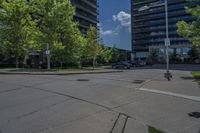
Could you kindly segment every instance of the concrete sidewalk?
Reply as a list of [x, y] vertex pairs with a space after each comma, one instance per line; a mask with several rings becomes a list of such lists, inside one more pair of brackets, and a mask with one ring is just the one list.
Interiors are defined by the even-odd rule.
[[139, 94], [142, 94], [143, 98], [142, 97], [140, 101], [121, 108], [117, 109], [129, 115], [134, 116], [149, 125], [154, 126], [168, 133], [199, 133], [200, 129], [199, 122], [200, 124], [200, 119], [196, 118], [190, 118], [188, 114], [192, 112], [200, 112], [200, 87], [192, 76], [190, 71], [185, 71], [175, 70], [171, 71], [173, 77], [171, 81], [167, 81], [164, 77], [165, 69], [162, 74], [158, 75], [157, 77], [153, 77], [149, 80], [147, 80], [144, 84], [137, 88]]
[[166, 80], [164, 77], [164, 72], [163, 75], [160, 75], [157, 77], [152, 78], [150, 82], [145, 83], [145, 85], [141, 88], [145, 88], [154, 90], [170, 92], [180, 94], [192, 96], [200, 96], [200, 88], [198, 84], [195, 80], [191, 74], [191, 72], [189, 71], [172, 70], [171, 72], [173, 76], [172, 80], [168, 82]]

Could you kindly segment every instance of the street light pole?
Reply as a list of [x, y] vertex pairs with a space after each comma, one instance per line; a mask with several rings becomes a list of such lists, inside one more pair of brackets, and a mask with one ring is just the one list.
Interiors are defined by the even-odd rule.
[[165, 2], [160, 4], [161, 3], [156, 2], [158, 3], [152, 3], [154, 4], [144, 6], [139, 8], [138, 11], [140, 11], [149, 10], [147, 9], [163, 6], [165, 6], [165, 10], [166, 26], [166, 36], [165, 40], [166, 54], [166, 65], [167, 63], [166, 70], [167, 68], [165, 75], [164, 74], [165, 78], [167, 78], [169, 81], [171, 77], [172, 79], [172, 76], [170, 72], [169, 71], [169, 48], [170, 44], [169, 31], [168, 16], [168, 0], [165, 0]]
[[169, 44], [167, 44], [167, 40], [170, 44], [169, 33], [168, 19], [168, 2], [169, 1], [165, 0], [165, 10], [166, 24], [166, 38], [165, 42], [166, 48], [166, 54], [167, 58], [166, 56], [167, 60], [166, 58], [167, 66], [167, 73], [169, 73]]
[[165, 77], [169, 80], [171, 80], [169, 79], [173, 77], [172, 76], [170, 72], [169, 71], [169, 49], [170, 43], [169, 34], [169, 30], [168, 15], [168, 0], [165, 0], [165, 11], [166, 25], [166, 37], [165, 41], [166, 51], [166, 65], [167, 63], [166, 70], [167, 68], [165, 75]]

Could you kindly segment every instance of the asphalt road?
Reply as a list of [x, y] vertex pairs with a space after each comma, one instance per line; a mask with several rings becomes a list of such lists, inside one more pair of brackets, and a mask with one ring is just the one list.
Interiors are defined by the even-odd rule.
[[148, 125], [152, 126], [162, 130], [168, 133], [200, 133], [200, 118], [189, 117], [188, 113], [195, 112], [200, 112], [200, 89], [195, 81], [191, 77], [190, 71], [173, 71], [173, 80], [170, 82], [163, 78], [164, 70], [152, 69], [140, 69], [138, 70], [129, 70], [119, 73], [97, 74], [74, 75], [62, 76], [51, 75], [47, 76], [27, 75], [0, 75], [0, 133], [111, 133], [148, 133]]

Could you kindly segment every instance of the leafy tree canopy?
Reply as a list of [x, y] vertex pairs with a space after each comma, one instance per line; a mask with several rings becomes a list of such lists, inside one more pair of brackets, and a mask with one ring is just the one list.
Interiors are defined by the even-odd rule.
[[98, 56], [98, 61], [102, 63], [109, 63], [111, 60], [113, 52], [111, 47], [110, 49], [109, 47], [102, 44], [101, 47], [100, 52]]
[[[178, 30], [179, 35], [180, 35], [186, 38], [194, 45], [200, 47], [200, 5], [198, 4], [194, 7], [186, 7], [186, 12], [190, 14], [195, 17], [195, 19], [192, 23], [188, 23], [184, 21], [181, 21], [177, 23], [178, 28], [177, 32]], [[188, 2], [200, 2], [200, 0], [188, 0]]]
[[35, 22], [30, 15], [33, 10], [30, 7], [24, 0], [1, 0], [0, 5], [1, 9], [0, 14], [0, 36], [1, 44], [8, 56], [17, 58], [16, 59], [16, 66], [17, 68], [18, 60], [19, 58], [25, 56], [29, 50], [37, 50], [40, 46], [38, 40], [38, 39], [41, 35], [41, 34], [37, 27]]
[[[37, 24], [39, 28], [43, 35], [43, 40], [44, 48], [46, 47], [46, 43], [50, 45], [50, 49], [53, 54], [51, 55], [54, 61], [59, 61], [63, 62], [70, 61], [75, 61], [79, 59], [78, 55], [77, 55], [80, 51], [79, 47], [83, 42], [83, 36], [80, 32], [78, 28], [78, 23], [74, 22], [73, 18], [75, 14], [75, 9], [72, 5], [70, 1], [71, 0], [30, 0], [30, 4], [33, 8], [34, 10], [33, 17], [37, 20]], [[57, 53], [59, 48], [62, 52], [62, 55]]]
[[84, 48], [85, 46], [84, 51], [86, 53], [86, 57], [89, 59], [92, 59], [93, 61], [93, 67], [95, 67], [96, 59], [100, 52], [101, 47], [100, 46], [98, 39], [98, 36], [96, 27], [90, 26], [90, 28], [88, 30], [86, 37], [86, 46], [85, 44]]

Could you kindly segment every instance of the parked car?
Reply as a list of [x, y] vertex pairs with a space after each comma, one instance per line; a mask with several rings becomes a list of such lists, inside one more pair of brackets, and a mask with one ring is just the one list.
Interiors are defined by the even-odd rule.
[[144, 61], [138, 61], [138, 66], [145, 66], [147, 63]]
[[138, 67], [139, 66], [137, 62], [133, 61], [130, 61], [132, 62], [128, 62], [130, 63], [132, 67]]
[[122, 61], [120, 62], [112, 65], [113, 70], [114, 69], [129, 69], [133, 67], [132, 64], [127, 61]]
[[133, 67], [141, 67], [147, 65], [147, 62], [143, 61], [133, 61], [131, 62], [130, 62]]

